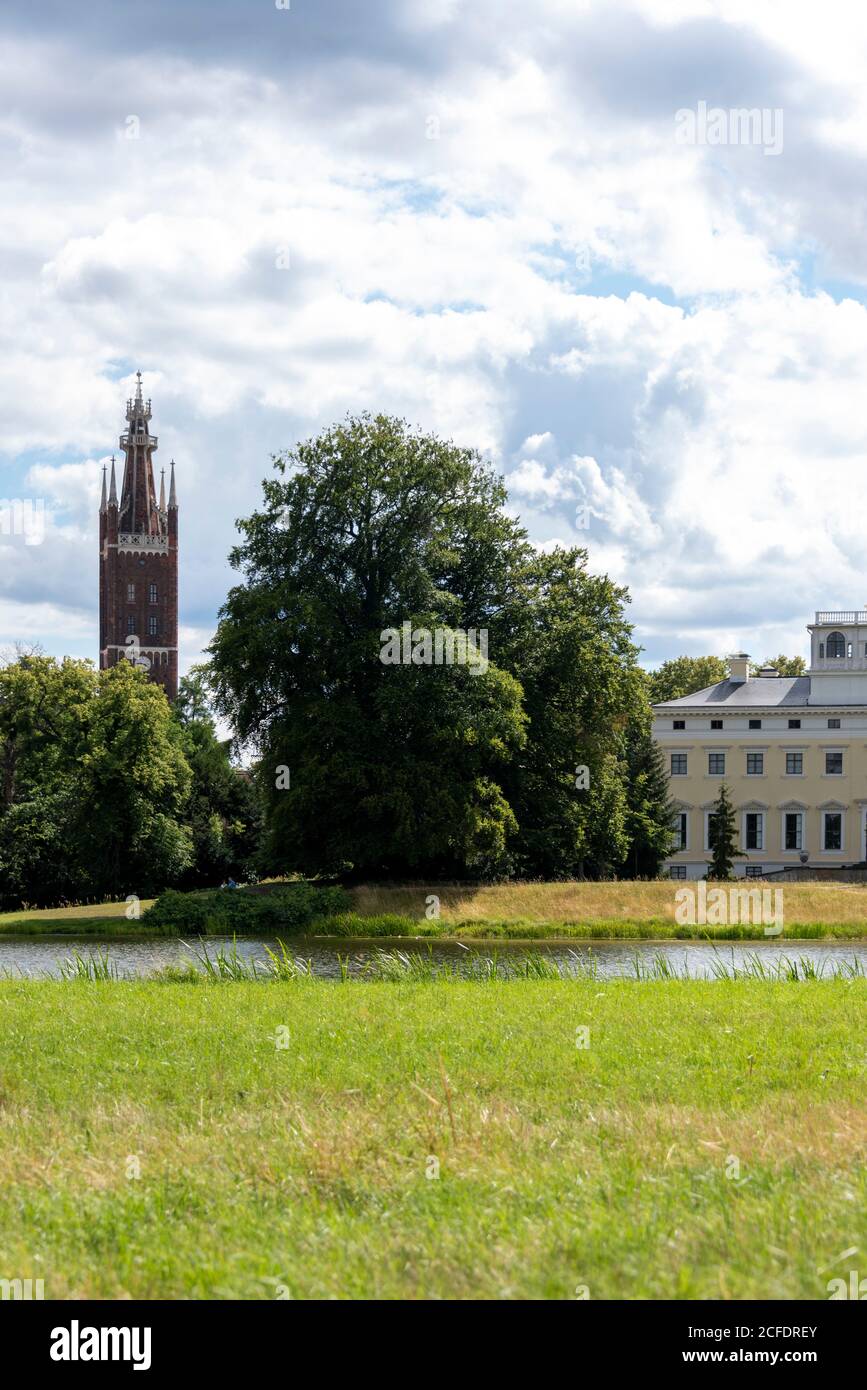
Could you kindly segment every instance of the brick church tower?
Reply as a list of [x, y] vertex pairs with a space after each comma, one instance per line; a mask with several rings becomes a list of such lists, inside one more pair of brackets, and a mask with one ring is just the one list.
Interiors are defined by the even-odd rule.
[[100, 669], [107, 669], [126, 657], [148, 671], [150, 679], [162, 685], [170, 701], [176, 699], [178, 682], [178, 516], [173, 459], [168, 504], [165, 500], [165, 469], [161, 475], [159, 503], [156, 498], [152, 457], [159, 441], [149, 432], [151, 401], [143, 402], [139, 371], [135, 399], [127, 401], [127, 429], [119, 441], [125, 456], [121, 497], [118, 503], [113, 456], [108, 494], [104, 467], [99, 522], [100, 554]]

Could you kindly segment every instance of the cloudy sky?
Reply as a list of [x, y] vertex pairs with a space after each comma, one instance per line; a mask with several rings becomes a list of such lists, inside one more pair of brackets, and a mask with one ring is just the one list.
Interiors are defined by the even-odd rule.
[[[593, 567], [630, 586], [635, 629], [649, 665], [679, 653], [805, 651], [804, 626], [814, 608], [867, 605], [867, 8], [840, 0], [322, 0], [39, 0], [7, 0], [0, 12], [0, 336], [0, 495], [44, 505], [45, 539], [0, 534], [0, 644], [38, 640], [49, 653], [97, 656], [97, 500], [102, 465], [116, 447], [134, 371], [140, 366], [160, 439], [159, 464], [177, 459], [182, 549], [181, 595], [183, 666], [199, 658], [232, 577], [226, 562], [236, 519], [256, 507], [271, 455], [352, 410], [388, 410], [486, 453], [507, 478], [512, 505], [539, 544], [586, 543]], [[734, 123], [684, 130], [683, 112], [701, 105], [721, 111], [762, 109], [776, 136], [742, 140]]]

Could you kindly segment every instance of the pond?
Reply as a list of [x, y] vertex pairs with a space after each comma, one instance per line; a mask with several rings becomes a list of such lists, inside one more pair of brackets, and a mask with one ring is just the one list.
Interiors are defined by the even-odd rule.
[[[416, 955], [467, 975], [491, 957], [506, 971], [533, 957], [545, 956], [565, 974], [579, 974], [591, 967], [600, 977], [635, 976], [639, 972], [659, 972], [659, 962], [676, 974], [711, 979], [720, 967], [746, 969], [756, 960], [773, 972], [787, 961], [806, 961], [823, 974], [867, 972], [867, 942], [767, 941], [728, 943], [644, 941], [546, 942], [433, 942], [425, 940], [379, 938], [375, 940], [287, 937], [284, 943], [290, 955], [311, 963], [314, 975], [338, 979], [342, 960], [351, 975], [359, 975], [384, 952]], [[210, 937], [201, 943], [170, 938], [142, 938], [46, 937], [0, 938], [0, 975], [38, 977], [60, 975], [62, 963], [77, 952], [85, 959], [105, 952], [122, 977], [145, 977], [165, 967], [192, 961], [204, 947], [211, 957], [234, 948], [231, 937]], [[274, 938], [237, 938], [237, 955], [247, 961], [266, 962], [268, 948], [277, 949]]]

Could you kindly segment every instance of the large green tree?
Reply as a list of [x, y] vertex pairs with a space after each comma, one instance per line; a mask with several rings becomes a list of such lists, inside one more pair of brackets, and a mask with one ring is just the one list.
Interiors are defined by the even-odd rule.
[[520, 827], [513, 843], [517, 873], [552, 878], [607, 875], [625, 858], [628, 848], [626, 774], [627, 732], [646, 707], [637, 654], [625, 616], [626, 591], [605, 577], [588, 574], [586, 551], [557, 549], [545, 554], [533, 553], [516, 573], [510, 600], [494, 621], [498, 656], [521, 683], [528, 722], [527, 745], [511, 763], [503, 785]]
[[392, 874], [495, 870], [506, 863], [506, 842], [515, 818], [500, 790], [499, 771], [525, 738], [520, 685], [492, 659], [488, 666], [383, 664], [383, 633], [409, 623], [412, 630], [481, 628], [504, 601], [512, 568], [528, 548], [518, 525], [502, 513], [503, 487], [473, 452], [410, 430], [402, 421], [366, 416], [341, 424], [276, 461], [277, 476], [265, 482], [265, 509], [240, 523], [244, 541], [230, 557], [245, 579], [229, 593], [212, 649], [212, 676], [221, 712], [258, 754], [260, 784], [268, 807], [267, 863], [274, 870]]
[[[475, 452], [420, 433], [392, 418], [364, 416], [346, 421], [276, 460], [276, 476], [265, 482], [265, 508], [239, 523], [243, 539], [230, 558], [243, 579], [229, 594], [211, 651], [218, 709], [256, 753], [267, 818], [265, 868], [370, 875], [602, 872], [624, 858], [627, 811], [623, 777], [626, 729], [642, 702], [641, 680], [623, 611], [625, 592], [587, 573], [583, 551], [559, 551], [540, 557], [507, 510], [503, 483]], [[408, 623], [411, 631], [484, 629], [490, 642], [484, 665], [383, 664], [382, 634]], [[589, 769], [587, 786], [576, 785], [579, 767]]]
[[626, 832], [628, 851], [622, 870], [624, 877], [641, 878], [654, 878], [658, 876], [662, 862], [671, 853], [675, 807], [670, 795], [670, 783], [663, 753], [651, 733], [648, 720], [640, 719], [631, 724], [627, 744], [626, 769]]
[[39, 905], [152, 893], [185, 869], [190, 859], [190, 836], [182, 821], [190, 777], [177, 730], [163, 692], [125, 661], [108, 671], [95, 672], [89, 663], [67, 659], [61, 662], [38, 654], [23, 654], [0, 669], [0, 756], [4, 773], [0, 823], [0, 900], [5, 907], [26, 903]]

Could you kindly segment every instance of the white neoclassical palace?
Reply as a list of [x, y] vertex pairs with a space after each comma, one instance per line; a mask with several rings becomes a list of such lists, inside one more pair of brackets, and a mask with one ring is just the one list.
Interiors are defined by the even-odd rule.
[[654, 705], [653, 732], [666, 757], [677, 814], [674, 848], [664, 867], [675, 878], [701, 878], [707, 873], [713, 832], [712, 809], [724, 780], [737, 813], [742, 857], [734, 862], [737, 875], [758, 876], [790, 865], [845, 866], [867, 861], [867, 611], [818, 611], [810, 628], [812, 661], [807, 675], [787, 679], [769, 667], [752, 676], [747, 653], [732, 655], [728, 679], [682, 698]]

